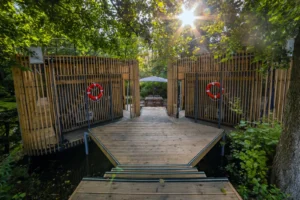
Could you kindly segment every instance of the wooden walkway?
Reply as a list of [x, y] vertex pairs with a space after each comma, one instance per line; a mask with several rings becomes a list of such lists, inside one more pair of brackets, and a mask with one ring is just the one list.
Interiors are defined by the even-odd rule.
[[115, 167], [110, 172], [106, 172], [103, 178], [99, 179], [91, 178], [86, 178], [82, 181], [74, 192], [70, 199], [146, 199], [241, 199], [227, 179], [228, 178], [207, 178], [204, 172], [200, 172], [194, 167], [219, 140], [223, 134], [223, 130], [208, 126], [197, 124], [186, 118], [175, 119], [167, 116], [165, 108], [159, 107], [152, 108], [144, 107], [139, 118], [124, 120], [103, 126], [95, 127], [90, 130], [90, 136], [111, 161]]

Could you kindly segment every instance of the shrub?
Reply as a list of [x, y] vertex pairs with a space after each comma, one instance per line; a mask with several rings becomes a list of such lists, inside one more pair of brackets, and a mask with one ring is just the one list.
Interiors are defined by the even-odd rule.
[[159, 82], [141, 82], [140, 85], [140, 93], [141, 97], [145, 98], [146, 96], [151, 95], [159, 95], [164, 98], [167, 98], [167, 83]]
[[232, 180], [239, 185], [238, 190], [244, 200], [253, 198], [258, 199], [284, 199], [288, 197], [274, 186], [268, 184], [268, 175], [270, 171], [275, 153], [276, 146], [278, 142], [282, 130], [280, 124], [275, 121], [262, 120], [264, 121], [252, 123], [245, 121], [241, 121], [236, 130], [229, 134], [230, 144], [230, 154], [228, 157], [228, 164], [225, 169], [230, 173]]
[[5, 89], [4, 87], [0, 85], [0, 98], [7, 97], [9, 94]]

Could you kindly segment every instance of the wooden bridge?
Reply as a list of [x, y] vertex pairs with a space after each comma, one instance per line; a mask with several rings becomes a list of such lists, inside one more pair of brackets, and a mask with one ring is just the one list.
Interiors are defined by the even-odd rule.
[[195, 166], [220, 139], [223, 134], [223, 130], [201, 124], [197, 124], [185, 118], [172, 118], [167, 115], [165, 108], [158, 107], [156, 108], [143, 108], [140, 117], [136, 118], [123, 120], [103, 126], [94, 127], [90, 129], [90, 136], [115, 166], [110, 172], [106, 172], [103, 178], [84, 178], [74, 192], [70, 199], [120, 199], [124, 200], [143, 199], [241, 199], [230, 183], [227, 178], [208, 178], [204, 172], [199, 172]]

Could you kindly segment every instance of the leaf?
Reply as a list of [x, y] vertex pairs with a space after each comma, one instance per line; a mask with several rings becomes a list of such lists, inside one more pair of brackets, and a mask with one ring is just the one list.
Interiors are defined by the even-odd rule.
[[226, 195], [227, 193], [226, 189], [225, 188], [221, 188], [221, 192]]
[[161, 0], [158, 4], [158, 5], [160, 8], [164, 7], [164, 4]]
[[23, 198], [26, 196], [26, 193], [23, 193], [19, 194], [20, 197]]

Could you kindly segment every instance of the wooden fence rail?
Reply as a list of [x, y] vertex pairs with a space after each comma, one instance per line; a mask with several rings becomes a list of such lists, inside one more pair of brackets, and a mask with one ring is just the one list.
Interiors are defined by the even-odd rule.
[[[286, 95], [289, 87], [291, 68], [287, 69], [273, 69], [272, 65], [266, 74], [259, 72], [261, 65], [259, 62], [253, 62], [253, 55], [243, 52], [232, 55], [232, 58], [224, 62], [220, 62], [221, 58], [216, 60], [212, 54], [206, 54], [199, 56], [196, 60], [188, 58], [179, 60], [174, 63], [169, 65], [168, 70], [168, 86], [168, 115], [174, 115], [178, 112], [179, 100], [185, 109], [185, 116], [208, 121], [217, 122], [221, 119], [221, 123], [229, 125], [236, 125], [242, 118], [251, 121], [255, 121], [259, 120], [264, 116], [282, 121]], [[215, 100], [208, 97], [205, 88], [209, 82], [221, 82], [225, 92], [222, 96], [222, 100]], [[219, 89], [216, 87], [212, 87], [212, 93], [218, 93]], [[183, 88], [178, 90], [178, 81], [180, 82]], [[178, 96], [178, 91], [182, 92]]]
[[[44, 60], [44, 64], [29, 64], [29, 57], [19, 56], [17, 58], [19, 62], [26, 70], [15, 67], [13, 69], [14, 82], [16, 97], [25, 152], [30, 155], [39, 155], [54, 152], [65, 145], [64, 137], [64, 133], [88, 126], [97, 123], [116, 119], [123, 116], [125, 79], [129, 82], [130, 90], [133, 96], [132, 105], [130, 108], [131, 117], [139, 116], [140, 111], [139, 96], [138, 62], [134, 60], [121, 60], [109, 58], [74, 56], [45, 56]], [[99, 83], [103, 88], [103, 97], [98, 101], [93, 101], [88, 98], [86, 90], [91, 83]], [[95, 96], [100, 92], [97, 88], [92, 91]]]

